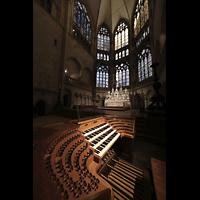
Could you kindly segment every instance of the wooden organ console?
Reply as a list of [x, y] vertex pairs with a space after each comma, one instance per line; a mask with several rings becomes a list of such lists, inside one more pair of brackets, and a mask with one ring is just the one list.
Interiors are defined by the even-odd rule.
[[80, 200], [101, 199], [109, 200], [118, 199], [143, 199], [143, 170], [142, 170], [119, 158], [112, 147], [115, 142], [120, 138], [125, 137], [134, 138], [135, 130], [135, 118], [115, 117], [101, 117], [93, 119], [77, 122], [78, 126], [76, 125], [71, 130], [66, 130], [57, 138], [51, 142], [44, 157], [44, 165], [57, 187], [61, 194], [61, 200], [72, 199], [82, 199]]

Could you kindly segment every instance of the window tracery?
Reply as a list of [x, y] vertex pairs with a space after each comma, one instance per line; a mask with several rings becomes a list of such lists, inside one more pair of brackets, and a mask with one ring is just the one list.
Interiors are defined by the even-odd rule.
[[108, 88], [108, 79], [109, 81], [108, 75], [109, 67], [103, 64], [97, 66], [96, 79], [96, 87]]
[[91, 34], [92, 36], [91, 25], [90, 18], [89, 18], [87, 10], [84, 4], [79, 2], [80, 1], [75, 1], [74, 6], [74, 20], [73, 18], [74, 30], [72, 31], [76, 32], [75, 31], [81, 34], [83, 38], [85, 38], [88, 43], [91, 44]]
[[134, 37], [136, 37], [145, 24], [149, 18], [149, 11], [148, 4], [148, 0], [138, 0], [138, 2], [136, 6], [134, 18], [133, 22], [134, 24]]
[[129, 86], [129, 66], [128, 62], [124, 63], [119, 64], [121, 65], [116, 65], [116, 87], [122, 87]]
[[138, 81], [140, 82], [152, 76], [152, 66], [151, 68], [152, 62], [152, 57], [151, 52], [149, 47], [148, 47], [144, 49], [143, 49], [139, 55], [138, 53]]
[[115, 50], [117, 50], [126, 46], [129, 44], [128, 29], [127, 23], [126, 25], [124, 22], [121, 22], [117, 29], [115, 33]]
[[110, 52], [110, 36], [108, 30], [104, 26], [100, 28], [97, 35], [97, 59], [100, 60], [109, 61], [110, 57], [108, 52]]

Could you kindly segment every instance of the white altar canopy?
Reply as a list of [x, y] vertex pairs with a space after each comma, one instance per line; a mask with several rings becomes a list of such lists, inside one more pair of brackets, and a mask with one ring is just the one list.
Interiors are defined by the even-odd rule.
[[129, 93], [127, 89], [125, 88], [123, 91], [122, 86], [119, 90], [119, 92], [117, 88], [116, 87], [115, 91], [114, 91], [113, 87], [111, 93], [109, 90], [108, 92], [105, 99], [105, 107], [130, 107], [130, 102]]

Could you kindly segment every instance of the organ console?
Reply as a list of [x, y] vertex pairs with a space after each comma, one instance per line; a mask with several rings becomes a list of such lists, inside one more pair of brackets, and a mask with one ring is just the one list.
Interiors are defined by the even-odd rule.
[[82, 199], [80, 200], [101, 199], [143, 199], [143, 170], [142, 170], [119, 158], [116, 154], [114, 148], [112, 148], [113, 144], [120, 138], [125, 137], [134, 138], [135, 130], [135, 118], [115, 117], [101, 117], [79, 122], [73, 121], [76, 125], [70, 129], [63, 131], [61, 135], [51, 142], [44, 157], [44, 165], [61, 194], [61, 200], [72, 199]]

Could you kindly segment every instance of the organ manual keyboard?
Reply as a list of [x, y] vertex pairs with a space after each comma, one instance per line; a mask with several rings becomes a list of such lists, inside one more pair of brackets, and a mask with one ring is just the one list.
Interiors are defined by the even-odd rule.
[[143, 170], [140, 169], [124, 161], [117, 156], [113, 148], [113, 144], [120, 138], [125, 137], [134, 138], [135, 130], [135, 118], [111, 117], [101, 117], [78, 122], [76, 120], [70, 121], [77, 124], [72, 129], [66, 130], [57, 138], [51, 142], [44, 157], [44, 166], [48, 171], [61, 194], [61, 200], [70, 199], [79, 199], [83, 200], [96, 199], [111, 199], [109, 200], [118, 199], [143, 199]]

